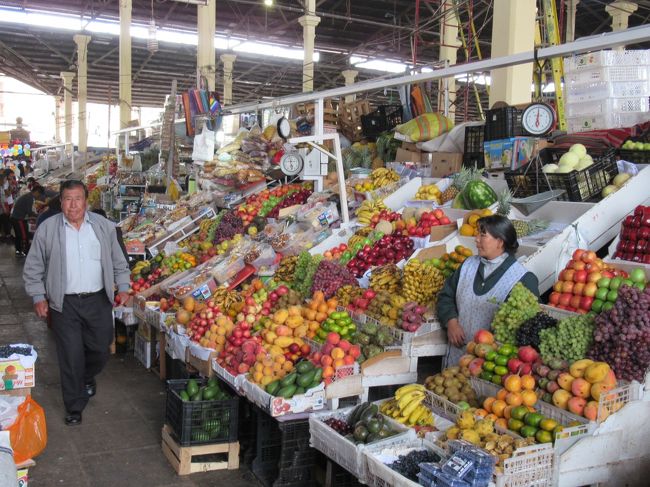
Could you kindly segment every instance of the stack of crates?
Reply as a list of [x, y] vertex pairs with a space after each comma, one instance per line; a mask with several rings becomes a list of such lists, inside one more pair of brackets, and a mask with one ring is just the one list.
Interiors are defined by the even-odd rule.
[[629, 127], [648, 120], [650, 116], [649, 98], [650, 94], [650, 50], [628, 50], [622, 51], [606, 50], [569, 57], [564, 59], [565, 99], [565, 114], [567, 125], [567, 132], [571, 133], [594, 130]]

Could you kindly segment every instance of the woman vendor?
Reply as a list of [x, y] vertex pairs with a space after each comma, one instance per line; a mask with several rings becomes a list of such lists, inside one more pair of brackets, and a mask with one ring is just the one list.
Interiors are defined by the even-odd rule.
[[538, 281], [535, 275], [524, 268], [514, 257], [518, 247], [515, 228], [507, 218], [497, 215], [492, 215], [478, 220], [478, 234], [475, 238], [479, 256], [468, 257], [447, 281], [438, 296], [437, 313], [442, 325], [446, 327], [449, 345], [444, 367], [457, 364], [459, 359], [465, 352], [465, 346], [478, 330], [489, 328], [499, 304], [505, 301], [516, 283], [520, 282], [538, 297]]

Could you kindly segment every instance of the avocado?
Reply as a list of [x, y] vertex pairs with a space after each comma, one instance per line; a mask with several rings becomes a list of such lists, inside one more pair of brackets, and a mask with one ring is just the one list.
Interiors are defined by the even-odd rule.
[[315, 370], [312, 370], [298, 376], [296, 382], [298, 386], [304, 388], [306, 387], [313, 382], [313, 379], [315, 375]]
[[371, 443], [379, 440], [381, 437], [377, 434], [370, 433], [366, 438], [366, 443]]
[[370, 404], [363, 412], [360, 416], [359, 420], [363, 422], [363, 423], [367, 423], [369, 421], [378, 413], [378, 409], [377, 405], [373, 404]]
[[356, 441], [365, 442], [367, 437], [368, 437], [369, 432], [363, 424], [358, 424], [354, 429], [353, 436]]
[[363, 412], [370, 404], [369, 402], [366, 402], [362, 403], [354, 409], [348, 421], [349, 424], [354, 425], [359, 421]]
[[191, 397], [195, 395], [199, 391], [199, 387], [198, 384], [195, 379], [190, 379], [187, 384], [186, 386], [186, 390], [187, 394]]
[[298, 395], [306, 393], [305, 392], [305, 388], [300, 386], [298, 386], [295, 391], [294, 395]]
[[296, 366], [296, 371], [300, 374], [304, 374], [313, 370], [314, 366], [312, 362], [308, 361], [301, 361], [303, 362], [299, 362]]
[[180, 391], [180, 394], [179, 394], [182, 401], [190, 401], [190, 397], [186, 391], [184, 390]]
[[369, 433], [373, 434], [377, 434], [381, 429], [381, 425], [379, 421], [377, 419], [373, 418], [366, 422], [366, 427]]
[[380, 438], [387, 438], [393, 435], [392, 431], [389, 430], [385, 428], [381, 428], [377, 434], [379, 437]]
[[277, 393], [277, 396], [282, 397], [288, 399], [290, 399], [296, 392], [297, 387], [295, 385], [291, 384], [281, 388]]
[[203, 400], [203, 392], [200, 390], [190, 398], [194, 402], [198, 402]]
[[217, 378], [213, 377], [209, 379], [207, 385], [208, 388], [213, 387], [219, 389], [219, 382]]
[[207, 387], [203, 392], [203, 399], [206, 400], [212, 400], [216, 399], [216, 398], [218, 391], [215, 387], [211, 386], [212, 387]]
[[280, 384], [281, 386], [280, 380], [275, 380], [267, 385], [265, 391], [269, 394], [275, 396], [277, 391], [280, 389]]
[[298, 375], [295, 371], [289, 374], [281, 380], [281, 385], [283, 388], [294, 384], [297, 378]]

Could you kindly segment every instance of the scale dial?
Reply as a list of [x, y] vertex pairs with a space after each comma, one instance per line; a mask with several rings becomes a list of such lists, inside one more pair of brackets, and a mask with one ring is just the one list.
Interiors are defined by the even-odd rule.
[[550, 105], [543, 103], [533, 103], [524, 110], [522, 116], [522, 128], [529, 134], [535, 136], [545, 135], [553, 130], [556, 124], [556, 118], [554, 109]]
[[288, 152], [283, 155], [280, 161], [280, 167], [284, 174], [288, 176], [294, 176], [298, 174], [302, 171], [304, 164], [303, 158], [299, 153], [295, 152]]

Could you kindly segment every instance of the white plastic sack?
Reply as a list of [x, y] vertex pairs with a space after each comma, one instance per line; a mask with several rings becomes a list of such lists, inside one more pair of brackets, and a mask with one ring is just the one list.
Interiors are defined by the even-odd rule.
[[25, 398], [24, 396], [16, 396], [2, 395], [0, 398], [0, 426], [2, 430], [8, 429], [16, 421], [18, 414], [17, 410], [18, 406], [24, 402]]
[[418, 146], [422, 151], [429, 152], [449, 152], [460, 153], [464, 152], [465, 127], [483, 125], [483, 122], [467, 122], [458, 125], [448, 132], [430, 141], [420, 143]]
[[195, 161], [212, 161], [214, 157], [215, 141], [215, 133], [204, 127], [200, 134], [195, 135], [194, 140], [192, 158]]
[[0, 431], [0, 485], [7, 486], [16, 485], [17, 481], [17, 475], [16, 468], [13, 457], [13, 452], [10, 441], [10, 435], [9, 431]]
[[556, 281], [561, 271], [566, 267], [566, 264], [570, 261], [575, 250], [580, 249], [587, 249], [588, 247], [587, 241], [581, 234], [577, 224], [572, 224], [567, 236], [562, 243], [561, 251], [557, 257], [556, 264], [555, 275]]

